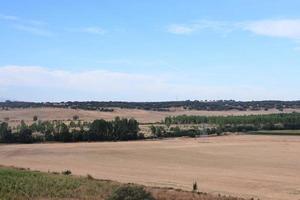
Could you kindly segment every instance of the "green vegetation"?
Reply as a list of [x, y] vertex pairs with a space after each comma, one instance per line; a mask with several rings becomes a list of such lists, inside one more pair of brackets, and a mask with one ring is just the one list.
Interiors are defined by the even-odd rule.
[[[61, 121], [36, 121], [32, 124], [28, 125], [21, 121], [20, 125], [12, 128], [8, 126], [7, 122], [0, 122], [0, 143], [30, 143], [50, 141], [68, 142], [91, 141], [122, 141], [144, 139], [144, 135], [139, 132], [139, 123], [134, 119], [121, 118], [117, 117], [112, 121], [101, 120], [95, 120], [91, 123], [79, 121], [72, 121], [68, 124]], [[165, 118], [164, 122], [155, 126], [151, 124], [150, 129], [152, 134], [151, 138], [182, 137], [182, 136], [193, 137], [201, 135], [221, 135], [226, 132], [249, 132], [262, 134], [266, 130], [300, 130], [300, 113], [279, 113], [281, 114], [257, 115], [231, 116], [189, 116], [185, 115], [169, 117]], [[189, 125], [189, 127], [182, 127], [182, 125]], [[285, 133], [291, 135], [299, 135], [297, 134]], [[273, 134], [268, 132], [264, 134]], [[281, 133], [272, 133], [276, 135]]]
[[296, 135], [300, 136], [300, 130], [262, 130], [258, 131], [249, 132], [250, 134], [265, 135], [289, 135], [293, 136], [291, 135]]
[[114, 191], [113, 192], [108, 199], [109, 200], [154, 200], [154, 199], [150, 193], [145, 191], [144, 187], [131, 185], [127, 184], [129, 185], [125, 185], [118, 188]]
[[45, 199], [91, 199], [106, 199], [111, 193], [111, 192], [117, 188], [119, 184], [112, 182], [106, 181], [92, 180], [87, 178], [70, 176], [65, 176], [49, 173], [34, 172], [9, 168], [4, 168], [0, 167], [0, 199], [11, 200]]
[[139, 134], [139, 126], [138, 122], [134, 119], [121, 118], [117, 117], [113, 121], [95, 120], [91, 123], [80, 123], [80, 120], [77, 124], [73, 121], [68, 125], [60, 121], [55, 121], [51, 122], [47, 121], [44, 122], [40, 121], [35, 122], [29, 126], [22, 121], [20, 125], [14, 129], [8, 126], [7, 122], [0, 122], [0, 143], [29, 143], [51, 141], [69, 142], [88, 141], [111, 141], [130, 140], [134, 140], [143, 138], [143, 135]]
[[285, 108], [300, 108], [300, 101], [240, 101], [227, 100], [209, 101], [192, 101], [189, 100], [185, 101], [177, 101], [155, 102], [112, 102], [114, 101], [104, 102], [92, 101], [80, 102], [76, 101], [72, 102], [71, 101], [65, 102], [44, 102], [40, 103], [32, 102], [8, 101], [4, 102], [0, 102], [0, 106], [4, 109], [13, 108], [20, 108], [43, 107], [47, 107], [70, 108], [76, 109], [95, 110], [105, 112], [113, 112], [112, 107], [126, 108], [133, 109], [139, 109], [159, 111], [169, 111], [169, 108], [176, 107], [183, 107], [184, 109], [205, 110], [260, 110], [277, 109], [281, 111]]
[[71, 176], [73, 175], [67, 176], [54, 172], [50, 172], [46, 173], [34, 171], [30, 171], [23, 169], [0, 167], [0, 200], [17, 200], [40, 199], [59, 199], [94, 200], [164, 200], [168, 199], [179, 200], [185, 199], [204, 200], [244, 200], [241, 198], [221, 196], [223, 195], [214, 196], [206, 193], [197, 192], [198, 187], [195, 181], [193, 185], [193, 193], [176, 189], [164, 188], [157, 188], [145, 187], [132, 184], [123, 184], [111, 181], [97, 180], [88, 175], [87, 177]]
[[[230, 116], [189, 116], [185, 115], [169, 117], [166, 117], [164, 121], [165, 126], [152, 126], [150, 127], [153, 137], [174, 137], [185, 136], [194, 137], [198, 135], [209, 135], [213, 134], [220, 135], [225, 132], [248, 132], [260, 134], [277, 134], [298, 135], [298, 133], [292, 133], [289, 131], [284, 132], [283, 130], [300, 130], [300, 113], [282, 113], [280, 114], [258, 115]], [[178, 126], [181, 125], [188, 125], [196, 125], [188, 129], [183, 129]], [[268, 132], [265, 130], [278, 130], [278, 132]], [[178, 125], [175, 128], [174, 125]]]
[[270, 123], [272, 124], [276, 124], [280, 123], [290, 125], [300, 125], [300, 113], [283, 113], [279, 114], [257, 115], [232, 116], [192, 116], [183, 115], [171, 117], [166, 117], [165, 120], [165, 124], [202, 124], [200, 123], [211, 124], [224, 125], [229, 124], [233, 125], [246, 124], [266, 124]]

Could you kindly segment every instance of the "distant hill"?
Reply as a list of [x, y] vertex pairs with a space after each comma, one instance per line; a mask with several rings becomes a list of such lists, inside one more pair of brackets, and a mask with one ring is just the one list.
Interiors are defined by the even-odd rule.
[[138, 109], [158, 111], [169, 111], [170, 108], [177, 107], [181, 107], [187, 110], [203, 110], [212, 111], [239, 110], [243, 111], [248, 110], [262, 110], [275, 109], [282, 110], [287, 108], [291, 108], [296, 109], [300, 108], [300, 101], [239, 101], [229, 100], [207, 101], [193, 101], [187, 100], [185, 101], [176, 101], [154, 102], [133, 102], [111, 101], [85, 101], [81, 102], [77, 101], [59, 102], [42, 102], [38, 103], [34, 102], [10, 101], [0, 102], [0, 107], [15, 108], [45, 107], [68, 108], [90, 110], [97, 110], [110, 112], [114, 110], [110, 108], [118, 107], [119, 108]]

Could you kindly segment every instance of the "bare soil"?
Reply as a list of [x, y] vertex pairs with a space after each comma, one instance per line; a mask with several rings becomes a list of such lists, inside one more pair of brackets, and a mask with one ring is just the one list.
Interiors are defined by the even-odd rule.
[[194, 180], [198, 183], [199, 190], [205, 192], [250, 198], [281, 200], [300, 200], [300, 137], [293, 136], [235, 135], [191, 139], [187, 138], [150, 141], [115, 142], [89, 143], [67, 143], [39, 144], [0, 145], [0, 165], [21, 167], [44, 171], [55, 171], [60, 172], [67, 169], [78, 175], [90, 174], [94, 177], [101, 179], [109, 179], [127, 183], [130, 182], [153, 186], [178, 188], [191, 191]]

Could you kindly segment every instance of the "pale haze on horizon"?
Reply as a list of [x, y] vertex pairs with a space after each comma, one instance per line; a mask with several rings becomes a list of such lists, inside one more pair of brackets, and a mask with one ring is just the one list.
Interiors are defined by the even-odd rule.
[[6, 99], [28, 101], [85, 101], [89, 100], [106, 101], [157, 101], [197, 99], [202, 100], [234, 99], [239, 100], [300, 100], [300, 94], [300, 12], [300, 0], [263, 0], [247, 0], [209, 1], [185, 0], [146, 1], [130, 0], [126, 1], [116, 0], [58, 1], [44, 0], [8, 1], [0, 0], [0, 101]]

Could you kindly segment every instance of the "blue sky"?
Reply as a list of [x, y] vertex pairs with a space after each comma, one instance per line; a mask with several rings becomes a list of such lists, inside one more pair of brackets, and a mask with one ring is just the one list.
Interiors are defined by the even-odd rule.
[[214, 0], [205, 1], [193, 0], [168, 0], [160, 1], [130, 0], [124, 1], [118, 0], [44, 0], [8, 1], [0, 0], [0, 100], [7, 99], [31, 101], [100, 100], [145, 101], [225, 99], [246, 100], [261, 100], [265, 99], [296, 100], [300, 99], [300, 81], [298, 77], [300, 73], [300, 0], [228, 0], [224, 1]]

